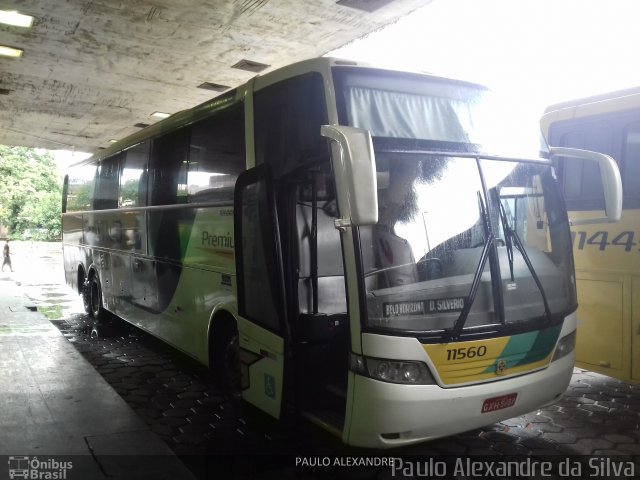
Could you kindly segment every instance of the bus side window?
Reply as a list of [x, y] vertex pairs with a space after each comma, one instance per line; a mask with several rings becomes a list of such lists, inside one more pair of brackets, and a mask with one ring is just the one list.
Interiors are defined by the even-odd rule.
[[272, 164], [274, 177], [278, 178], [309, 162], [329, 159], [329, 149], [327, 140], [320, 135], [320, 126], [327, 123], [322, 78], [319, 74], [307, 74], [272, 85], [256, 92], [254, 98], [255, 120], [255, 138], [256, 164], [268, 162]]
[[241, 102], [233, 106], [215, 114], [211, 117], [196, 123], [192, 127], [187, 178], [188, 201], [192, 203], [201, 202], [233, 202], [234, 189], [237, 177], [245, 168], [244, 106]]
[[119, 207], [133, 207], [146, 206], [147, 180], [146, 172], [149, 153], [150, 142], [146, 141], [124, 151], [124, 159], [122, 171], [120, 178], [120, 184]]
[[624, 163], [622, 175], [623, 181], [623, 189], [625, 200], [625, 208], [636, 208], [640, 207], [640, 122], [634, 122], [627, 125], [624, 132], [623, 154], [622, 159]]
[[[298, 306], [301, 313], [333, 314], [346, 312], [346, 298], [342, 258], [335, 253], [340, 251], [340, 236], [334, 225], [334, 215], [337, 215], [332, 177], [330, 171], [328, 141], [320, 135], [321, 126], [328, 122], [327, 118], [322, 77], [317, 73], [310, 73], [282, 81], [259, 90], [254, 95], [256, 164], [271, 163], [275, 179], [285, 179], [289, 182], [299, 182], [295, 209], [295, 235], [293, 250], [298, 252], [294, 261], [298, 279]], [[298, 177], [304, 166], [314, 173], [304, 181]], [[316, 182], [316, 197], [315, 213], [311, 183]], [[317, 229], [315, 241], [312, 234], [314, 213]]]
[[93, 208], [96, 210], [113, 209], [118, 207], [118, 187], [120, 168], [121, 154], [117, 154], [101, 161], [98, 165], [95, 190], [93, 200]]
[[[578, 161], [562, 162], [561, 172], [566, 199], [569, 210], [597, 210], [604, 209], [604, 195], [600, 179], [600, 174], [597, 165], [592, 162]], [[610, 138], [607, 143], [607, 135], [603, 126], [595, 126], [589, 125], [581, 128], [564, 133], [560, 138], [559, 146], [607, 152], [610, 150]]]
[[302, 313], [312, 313], [314, 308], [313, 301], [312, 258], [314, 249], [317, 261], [317, 307], [319, 313], [333, 314], [346, 312], [346, 297], [342, 257], [335, 254], [341, 250], [339, 233], [333, 221], [338, 217], [335, 208], [335, 194], [329, 168], [325, 167], [324, 171], [315, 173], [313, 177], [316, 184], [316, 232], [314, 245], [313, 224], [313, 192], [311, 184], [299, 185], [296, 206], [296, 225], [298, 240], [297, 250], [299, 307]]
[[186, 203], [186, 176], [188, 157], [189, 135], [189, 128], [187, 127], [158, 137], [153, 141], [150, 165], [150, 205], [168, 205]]
[[94, 191], [96, 172], [96, 165], [80, 165], [72, 168], [68, 176], [68, 183], [66, 193], [66, 210], [69, 212], [82, 211], [91, 209], [91, 201]]

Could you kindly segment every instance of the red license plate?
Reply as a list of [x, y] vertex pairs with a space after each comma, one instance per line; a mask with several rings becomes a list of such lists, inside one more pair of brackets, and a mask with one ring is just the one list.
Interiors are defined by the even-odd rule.
[[485, 399], [483, 403], [481, 413], [487, 413], [511, 407], [516, 403], [517, 393], [512, 393], [505, 395]]

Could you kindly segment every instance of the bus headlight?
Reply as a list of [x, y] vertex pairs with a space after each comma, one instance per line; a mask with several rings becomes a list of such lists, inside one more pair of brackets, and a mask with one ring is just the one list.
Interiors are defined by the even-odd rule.
[[573, 332], [565, 336], [559, 341], [553, 356], [552, 362], [557, 360], [567, 355], [572, 352], [575, 348], [576, 342], [576, 329]]
[[436, 383], [427, 366], [423, 362], [413, 361], [404, 361], [384, 359], [379, 359], [362, 356], [350, 353], [350, 368], [353, 372], [378, 380], [391, 383], [423, 385]]

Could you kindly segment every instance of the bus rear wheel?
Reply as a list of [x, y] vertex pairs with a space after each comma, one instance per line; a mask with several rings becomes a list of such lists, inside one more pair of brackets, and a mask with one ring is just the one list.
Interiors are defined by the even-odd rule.
[[82, 283], [81, 290], [81, 294], [83, 305], [84, 310], [87, 314], [91, 315], [91, 307], [90, 288], [90, 284], [88, 279], [84, 279]]
[[101, 320], [104, 312], [102, 300], [102, 294], [100, 281], [98, 275], [94, 275], [90, 277], [88, 291], [89, 289], [89, 315], [96, 320]]

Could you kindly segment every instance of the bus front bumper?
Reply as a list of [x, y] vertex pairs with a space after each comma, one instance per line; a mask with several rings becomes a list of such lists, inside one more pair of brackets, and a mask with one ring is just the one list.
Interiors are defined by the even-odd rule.
[[[447, 436], [485, 426], [536, 410], [542, 406], [560, 400], [569, 383], [573, 372], [574, 358], [573, 353], [549, 364], [546, 369], [512, 378], [463, 387], [443, 388], [437, 385], [404, 385], [381, 382], [364, 376], [354, 375], [354, 398], [362, 399], [352, 407], [350, 426], [343, 439], [349, 444], [362, 447], [385, 448], [402, 446]], [[482, 414], [484, 400], [516, 394], [515, 403], [511, 406]]]

